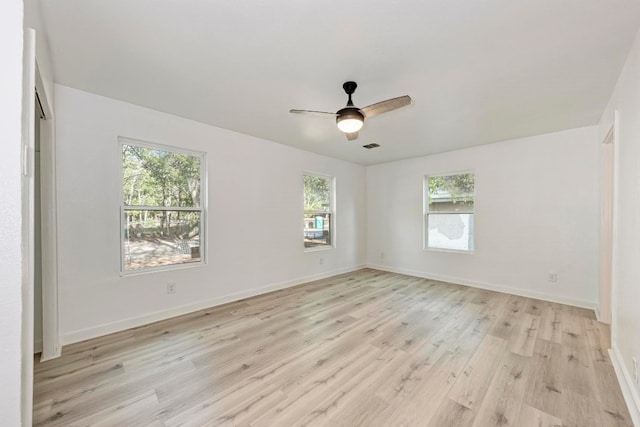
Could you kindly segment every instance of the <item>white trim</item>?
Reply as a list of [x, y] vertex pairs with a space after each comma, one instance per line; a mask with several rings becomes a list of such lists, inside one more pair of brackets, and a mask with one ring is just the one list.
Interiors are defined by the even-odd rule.
[[364, 264], [353, 267], [330, 271], [255, 288], [203, 301], [197, 302], [122, 320], [98, 326], [65, 333], [61, 337], [62, 344], [67, 345], [82, 341], [133, 328], [182, 315], [251, 297], [303, 284], [309, 282], [351, 272], [365, 268]]
[[[423, 241], [423, 250], [430, 250], [461, 253], [474, 254], [475, 250], [475, 203], [475, 168], [463, 171], [447, 173], [439, 173], [427, 174], [423, 176], [423, 188], [422, 192], [423, 208], [423, 231], [422, 235]], [[439, 211], [431, 213], [429, 209], [429, 202], [428, 198], [429, 192], [429, 177], [442, 177], [460, 175], [464, 175], [466, 174], [473, 174], [474, 178], [473, 201], [473, 212], [459, 212]], [[472, 215], [471, 229], [472, 235], [471, 234], [472, 242], [471, 249], [466, 250], [462, 249], [456, 249], [442, 248], [429, 245], [429, 216], [432, 215], [445, 214], [463, 214]]]
[[50, 97], [47, 93], [39, 71], [36, 57], [36, 89], [46, 118], [40, 122], [40, 139], [41, 161], [40, 171], [41, 201], [41, 239], [42, 253], [41, 257], [42, 273], [42, 341], [34, 344], [37, 352], [41, 352], [41, 361], [53, 359], [61, 356], [61, 348], [59, 340], [58, 268], [57, 205], [57, 189], [55, 127], [55, 119]]
[[631, 375], [627, 370], [622, 357], [615, 343], [609, 351], [610, 358], [613, 366], [626, 404], [630, 413], [633, 424], [637, 427], [640, 427], [640, 398], [639, 396]]
[[[125, 145], [140, 147], [150, 150], [156, 150], [179, 154], [185, 156], [200, 158], [200, 195], [199, 206], [195, 207], [138, 206], [124, 204], [124, 172], [122, 162], [120, 162], [120, 227], [120, 276], [126, 276], [143, 272], [151, 272], [206, 265], [208, 253], [207, 214], [208, 207], [207, 203], [208, 181], [207, 153], [203, 151], [193, 150], [119, 136], [118, 143], [120, 156]], [[126, 225], [125, 210], [185, 211], [200, 212], [199, 238], [200, 248], [200, 261], [194, 262], [170, 264], [156, 267], [147, 267], [135, 270], [126, 270], [125, 253]]]
[[201, 267], [208, 265], [207, 262], [200, 261], [196, 262], [187, 262], [157, 266], [147, 267], [140, 269], [136, 269], [128, 270], [125, 272], [120, 272], [120, 277], [126, 277], [139, 275], [152, 274], [157, 272], [166, 271], [194, 268]]
[[[331, 244], [314, 247], [304, 247], [304, 237], [303, 239], [303, 246], [304, 252], [312, 252], [320, 249], [314, 249], [317, 248], [321, 248], [324, 250], [336, 248], [336, 206], [337, 202], [336, 193], [336, 177], [329, 175], [313, 172], [303, 171], [302, 189], [303, 201], [302, 205], [303, 211], [302, 215], [303, 219], [302, 230], [304, 234], [304, 218], [307, 213], [314, 214], [330, 214], [330, 236]], [[330, 193], [329, 197], [330, 201], [329, 212], [322, 211], [318, 212], [314, 211], [308, 211], [304, 210], [304, 200], [305, 194], [304, 177], [308, 176], [326, 179], [329, 181], [329, 189]]]
[[539, 292], [531, 291], [507, 286], [484, 282], [453, 277], [406, 269], [397, 268], [375, 264], [366, 264], [368, 268], [435, 280], [473, 287], [497, 292], [504, 293], [531, 298], [583, 308], [595, 310], [596, 302], [575, 299]]
[[194, 207], [172, 206], [158, 206], [136, 205], [123, 205], [123, 210], [137, 210], [160, 211], [174, 211], [197, 212], [202, 212], [203, 209], [199, 207]]
[[21, 424], [27, 426], [32, 424], [33, 392], [34, 307], [34, 217], [34, 185], [35, 181], [34, 166], [35, 109], [36, 41], [36, 31], [31, 28], [25, 28], [23, 44], [23, 83], [22, 114], [22, 133], [23, 171], [21, 179], [21, 201], [22, 278], [21, 288], [22, 294], [22, 304], [21, 359], [22, 363], [21, 372]]
[[122, 136], [118, 136], [118, 141], [121, 147], [124, 145], [133, 145], [142, 147], [153, 150], [166, 151], [195, 157], [199, 157], [206, 158], [206, 152], [204, 151], [194, 150], [186, 148], [176, 147], [171, 145], [159, 143], [148, 141]]
[[597, 306], [594, 308], [595, 315], [598, 322], [602, 322], [601, 319], [601, 317], [599, 305], [595, 305]]
[[619, 269], [618, 265], [619, 255], [619, 240], [618, 236], [619, 220], [619, 183], [620, 179], [619, 175], [620, 153], [620, 112], [617, 108], [614, 112], [614, 117], [613, 166], [613, 199], [612, 250], [611, 261], [612, 265], [611, 278], [611, 298], [610, 305], [611, 311], [610, 315], [611, 319], [611, 341], [614, 346], [618, 340], [618, 319], [617, 315], [618, 299], [618, 285]]
[[309, 247], [305, 247], [303, 252], [308, 253], [317, 252], [333, 250], [335, 249], [333, 246], [329, 245], [318, 245], [320, 246]]
[[422, 249], [425, 251], [439, 252], [452, 253], [470, 255], [476, 254], [474, 250], [469, 250], [449, 249], [433, 247], [426, 247]]

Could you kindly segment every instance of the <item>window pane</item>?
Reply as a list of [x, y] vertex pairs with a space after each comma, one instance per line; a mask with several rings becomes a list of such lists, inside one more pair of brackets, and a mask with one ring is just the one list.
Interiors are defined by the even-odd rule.
[[434, 176], [428, 177], [428, 212], [450, 212], [473, 213], [474, 209], [474, 173], [463, 174]]
[[304, 175], [304, 212], [330, 212], [331, 210], [330, 178], [321, 177], [308, 175]]
[[427, 216], [428, 228], [428, 247], [433, 248], [473, 251], [473, 224], [474, 214], [430, 214]]
[[201, 211], [178, 211], [136, 210], [128, 209], [124, 211], [123, 225], [124, 223], [123, 262], [125, 271], [159, 266], [179, 264], [201, 261], [200, 243], [201, 239]]
[[124, 206], [147, 206], [200, 207], [200, 181], [201, 157], [125, 144], [123, 148], [123, 184]]
[[305, 212], [304, 219], [304, 247], [306, 248], [322, 246], [331, 246], [331, 213], [309, 213]]

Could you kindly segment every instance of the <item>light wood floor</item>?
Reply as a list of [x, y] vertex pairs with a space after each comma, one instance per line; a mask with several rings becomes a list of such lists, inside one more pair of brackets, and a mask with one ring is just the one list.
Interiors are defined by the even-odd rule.
[[484, 426], [517, 427], [562, 426], [588, 427], [632, 426], [607, 353], [608, 329], [589, 310], [396, 274], [367, 269], [260, 296], [66, 347], [61, 358], [35, 365], [35, 425], [66, 426], [203, 426], [207, 425], [280, 426]]

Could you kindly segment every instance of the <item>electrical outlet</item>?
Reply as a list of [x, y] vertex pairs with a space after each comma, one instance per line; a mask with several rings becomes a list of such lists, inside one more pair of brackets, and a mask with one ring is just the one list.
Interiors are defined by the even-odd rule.
[[171, 283], [167, 283], [167, 294], [175, 294], [176, 292], [176, 283], [170, 282]]
[[385, 256], [384, 252], [380, 252], [380, 260], [384, 260]]
[[324, 261], [322, 257], [320, 258], [319, 259], [319, 264], [322, 265]]
[[554, 283], [556, 283], [558, 280], [558, 274], [555, 272], [549, 272], [548, 275], [548, 281]]
[[631, 360], [633, 360], [634, 376], [634, 379], [636, 384], [640, 384], [640, 375], [639, 368], [640, 370], [638, 358], [635, 357]]

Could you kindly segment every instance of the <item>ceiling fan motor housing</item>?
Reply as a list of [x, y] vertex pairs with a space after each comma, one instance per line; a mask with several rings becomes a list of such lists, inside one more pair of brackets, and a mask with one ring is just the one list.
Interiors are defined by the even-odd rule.
[[362, 126], [365, 118], [363, 113], [357, 107], [349, 106], [338, 111], [336, 115], [336, 123], [338, 127], [342, 132], [349, 133], [357, 132]]

